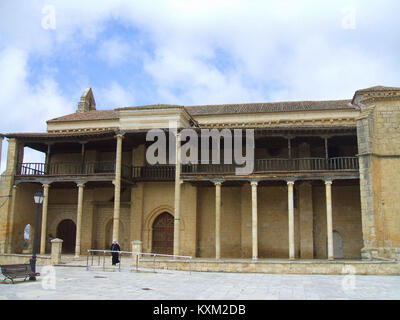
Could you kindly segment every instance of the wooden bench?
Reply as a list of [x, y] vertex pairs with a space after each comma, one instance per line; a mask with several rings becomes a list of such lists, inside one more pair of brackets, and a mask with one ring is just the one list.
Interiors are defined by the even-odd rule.
[[40, 276], [40, 273], [34, 272], [33, 272], [30, 264], [14, 264], [12, 265], [0, 265], [1, 272], [4, 276], [5, 278], [3, 281], [7, 280], [5, 279], [10, 279], [13, 284], [14, 284], [14, 279], [17, 278], [24, 278], [24, 282], [29, 277]]

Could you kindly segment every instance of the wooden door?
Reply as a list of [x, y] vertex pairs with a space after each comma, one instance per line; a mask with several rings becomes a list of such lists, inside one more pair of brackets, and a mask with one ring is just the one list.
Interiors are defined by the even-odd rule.
[[70, 254], [75, 252], [76, 234], [76, 227], [75, 223], [71, 220], [67, 219], [60, 222], [57, 228], [57, 238], [61, 239], [63, 240], [62, 249], [62, 253], [68, 253]]
[[174, 227], [174, 218], [170, 213], [164, 212], [158, 216], [155, 220], [153, 224], [152, 241], [152, 252], [155, 253], [169, 254], [173, 254]]

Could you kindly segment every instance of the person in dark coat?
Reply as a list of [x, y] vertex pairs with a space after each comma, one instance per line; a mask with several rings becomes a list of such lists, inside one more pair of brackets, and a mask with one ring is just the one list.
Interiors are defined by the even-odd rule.
[[112, 265], [117, 265], [115, 264], [120, 263], [119, 256], [119, 252], [116, 251], [121, 251], [120, 246], [116, 240], [113, 240], [113, 242], [110, 250], [113, 251], [112, 254]]

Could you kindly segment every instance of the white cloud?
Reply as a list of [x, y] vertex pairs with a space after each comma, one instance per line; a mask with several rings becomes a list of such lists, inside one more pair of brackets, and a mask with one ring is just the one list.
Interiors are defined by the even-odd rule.
[[[400, 66], [396, 56], [400, 46], [393, 41], [400, 30], [396, 14], [400, 8], [398, 2], [393, 0], [379, 1], [343, 0], [331, 1], [309, 0], [296, 1], [292, 0], [214, 1], [175, 0], [167, 1], [83, 1], [71, 0], [55, 2], [57, 29], [53, 31], [43, 30], [40, 25], [41, 8], [48, 3], [44, 1], [29, 2], [25, 8], [15, 8], [19, 4], [7, 3], [8, 16], [5, 22], [8, 40], [24, 47], [49, 54], [58, 45], [63, 45], [66, 50], [80, 50], [87, 42], [92, 43], [99, 41], [99, 55], [112, 66], [131, 57], [138, 58], [123, 37], [102, 39], [103, 31], [107, 30], [107, 23], [113, 21], [140, 31], [153, 50], [144, 60], [142, 55], [144, 67], [157, 86], [155, 100], [170, 99], [162, 102], [199, 103], [203, 101], [228, 102], [245, 99], [270, 100], [275, 97], [283, 100], [292, 99], [348, 98], [358, 88], [385, 82], [399, 86], [399, 82], [393, 74]], [[356, 19], [356, 30], [344, 30], [342, 24], [346, 14], [344, 9], [350, 6], [354, 9]], [[218, 64], [218, 50], [228, 56], [231, 64], [222, 70]], [[104, 79], [105, 82], [112, 81], [120, 83], [119, 79]], [[31, 30], [27, 34], [21, 30]]]
[[[39, 0], [26, 2], [0, 1], [0, 111], [3, 116], [0, 120], [1, 131], [44, 130], [46, 119], [75, 111], [76, 104], [83, 89], [91, 85], [92, 75], [79, 70], [63, 83], [57, 83], [51, 72], [45, 71], [37, 83], [30, 83], [31, 68], [30, 57], [75, 56], [85, 60], [81, 63], [89, 63], [91, 56], [82, 54], [88, 46], [95, 48], [99, 57], [111, 67], [121, 67], [128, 61], [138, 61], [151, 83], [139, 84], [115, 77], [100, 79], [105, 83], [93, 88], [98, 106], [110, 108], [138, 103], [135, 93], [150, 90], [146, 102], [188, 104], [350, 98], [356, 89], [379, 84], [400, 87], [399, 73], [400, 63], [398, 58], [400, 25], [397, 14], [400, 10], [400, 2], [393, 0], [372, 1], [350, 0], [323, 1], [317, 0], [209, 0], [172, 0], [146, 1], [71, 0], [54, 2], [56, 30], [42, 28], [42, 9], [49, 1]], [[342, 29], [349, 5], [354, 11], [354, 29]], [[108, 27], [116, 23], [133, 32], [131, 41]], [[65, 86], [76, 89], [73, 97], [66, 97], [63, 91]], [[148, 51], [138, 52], [137, 48]]]
[[6, 117], [1, 117], [0, 124], [3, 131], [18, 130], [25, 131], [29, 123], [29, 130], [44, 130], [46, 125], [45, 121], [64, 114], [73, 112], [72, 103], [62, 96], [57, 84], [51, 77], [44, 76], [34, 85], [28, 84], [29, 69], [27, 65], [27, 55], [24, 51], [14, 48], [7, 48], [0, 52], [0, 111], [2, 115], [6, 115]]
[[[27, 63], [27, 54], [22, 50], [10, 47], [0, 51], [0, 115], [0, 127], [2, 133], [17, 132], [26, 132], [45, 131], [46, 127], [46, 120], [59, 116], [73, 112], [73, 107], [72, 102], [65, 98], [61, 93], [56, 82], [50, 77], [43, 76], [35, 85], [30, 85], [27, 79], [29, 76], [29, 69]], [[1, 169], [5, 170], [5, 158], [3, 155], [2, 160]], [[3, 148], [7, 149], [7, 143], [3, 143]], [[28, 151], [27, 155], [32, 154]]]
[[100, 58], [112, 66], [122, 64], [127, 61], [131, 51], [130, 47], [127, 43], [120, 39], [109, 39], [102, 42], [99, 46], [98, 54]]
[[101, 101], [101, 105], [98, 105], [97, 108], [106, 109], [113, 109], [118, 107], [131, 106], [135, 103], [133, 92], [129, 88], [125, 88], [116, 82], [112, 82], [110, 86], [106, 88], [93, 88], [95, 95], [96, 101]]

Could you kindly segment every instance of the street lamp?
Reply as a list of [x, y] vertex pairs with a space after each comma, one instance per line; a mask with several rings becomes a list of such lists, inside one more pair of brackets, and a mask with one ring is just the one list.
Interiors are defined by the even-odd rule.
[[[33, 248], [32, 257], [30, 261], [31, 269], [33, 273], [36, 273], [36, 261], [37, 235], [38, 231], [39, 215], [39, 208], [42, 203], [43, 203], [44, 197], [41, 191], [39, 191], [34, 194], [34, 202], [36, 205], [36, 211], [35, 226], [34, 237]], [[29, 278], [29, 280], [34, 281], [37, 279], [34, 275]]]

